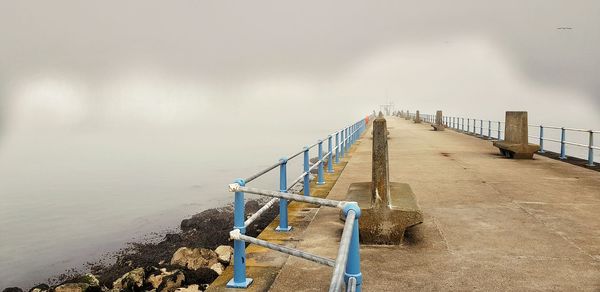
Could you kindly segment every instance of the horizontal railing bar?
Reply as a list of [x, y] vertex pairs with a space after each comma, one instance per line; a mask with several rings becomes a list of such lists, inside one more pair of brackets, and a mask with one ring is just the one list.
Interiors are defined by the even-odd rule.
[[303, 172], [297, 179], [293, 181], [287, 189], [286, 191], [288, 191], [292, 189], [296, 184], [303, 180], [304, 176], [305, 176], [309, 173], [307, 172]]
[[329, 290], [329, 292], [335, 292], [340, 291], [342, 281], [348, 257], [348, 252], [356, 215], [355, 210], [349, 210], [346, 216], [345, 222], [339, 246], [334, 269]]
[[286, 199], [290, 200], [303, 202], [325, 206], [337, 208], [342, 209], [347, 202], [345, 201], [339, 201], [307, 196], [279, 192], [248, 187], [243, 187], [236, 183], [229, 185], [229, 192], [242, 192], [255, 194]]
[[583, 147], [588, 148], [589, 146], [590, 145], [586, 145], [572, 142], [565, 141], [564, 143], [570, 145]]
[[262, 240], [252, 237], [241, 234], [240, 229], [236, 229], [230, 232], [230, 238], [233, 240], [240, 240], [257, 245], [264, 247], [290, 255], [305, 259], [313, 262], [332, 267], [335, 266], [335, 261], [331, 259], [308, 253], [295, 249], [271, 243], [267, 241]]
[[304, 150], [302, 150], [294, 154], [288, 158], [288, 161], [298, 156], [303, 153], [304, 153]]
[[276, 198], [273, 198], [257, 211], [249, 218], [244, 222], [244, 226], [247, 228], [248, 227], [258, 218], [265, 212], [273, 206], [275, 202], [276, 202], [280, 199]]
[[261, 176], [278, 167], [281, 165], [281, 162], [277, 162], [277, 163], [249, 177], [245, 179], [245, 182], [248, 183]]
[[546, 141], [548, 141], [560, 143], [562, 142], [559, 140], [554, 139], [550, 138], [544, 138], [543, 140]]

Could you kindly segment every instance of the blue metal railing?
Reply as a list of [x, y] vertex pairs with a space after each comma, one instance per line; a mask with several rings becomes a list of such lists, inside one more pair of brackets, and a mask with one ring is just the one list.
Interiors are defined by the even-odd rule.
[[[567, 159], [567, 145], [574, 146], [587, 149], [586, 158], [587, 162], [586, 166], [595, 166], [595, 162], [600, 162], [595, 159], [594, 150], [600, 150], [600, 147], [595, 146], [594, 139], [600, 132], [599, 130], [591, 130], [541, 125], [527, 125], [531, 128], [539, 130], [539, 136], [531, 135], [527, 137], [537, 139], [541, 148], [539, 152], [546, 153], [545, 141], [556, 143], [560, 145], [559, 156], [560, 159]], [[480, 137], [490, 139], [502, 140], [502, 133], [504, 133], [502, 126], [504, 122], [479, 119], [466, 118], [466, 131], [465, 128], [465, 118], [450, 116], [443, 116], [443, 123], [448, 127], [460, 132], [479, 135]], [[587, 144], [567, 141], [567, 136], [568, 132], [587, 133]], [[545, 134], [545, 129], [560, 130], [560, 138], [548, 138]], [[433, 115], [425, 114], [420, 115], [425, 116], [427, 121], [431, 123]], [[483, 134], [487, 129], [487, 135]]]
[[[246, 288], [254, 281], [246, 276], [245, 242], [251, 243], [322, 264], [334, 267], [334, 271], [331, 282], [330, 291], [339, 291], [343, 277], [347, 289], [354, 291], [361, 291], [362, 277], [360, 270], [360, 265], [358, 219], [360, 215], [360, 207], [354, 202], [337, 201], [319, 198], [311, 197], [310, 192], [310, 175], [312, 170], [317, 169], [317, 185], [325, 184], [324, 173], [325, 161], [327, 165], [327, 173], [334, 173], [333, 164], [339, 163], [339, 158], [345, 155], [353, 143], [357, 141], [366, 128], [368, 120], [375, 117], [372, 115], [353, 124], [327, 136], [327, 153], [323, 153], [323, 140], [318, 140], [315, 144], [305, 147], [300, 151], [287, 158], [282, 158], [275, 164], [245, 179], [237, 179], [229, 187], [230, 192], [235, 192], [234, 207], [234, 225], [229, 237], [234, 241], [234, 276], [226, 286], [230, 288]], [[322, 206], [341, 208], [346, 216], [346, 221], [336, 260], [328, 259], [291, 248], [270, 243], [266, 241], [251, 237], [245, 235], [246, 228], [279, 200], [279, 224], [276, 230], [282, 232], [290, 231], [293, 227], [288, 224], [288, 204], [290, 200], [310, 203]], [[279, 191], [262, 190], [245, 186], [251, 181], [278, 167], [280, 168], [279, 185]], [[244, 193], [248, 193], [271, 197], [273, 198], [244, 222], [245, 208]], [[288, 161], [303, 154], [303, 173], [288, 186], [287, 173], [287, 167]], [[309, 150], [317, 146], [317, 160], [311, 167], [309, 156]], [[303, 195], [289, 192], [299, 181], [303, 181]], [[332, 143], [335, 135], [335, 147]]]

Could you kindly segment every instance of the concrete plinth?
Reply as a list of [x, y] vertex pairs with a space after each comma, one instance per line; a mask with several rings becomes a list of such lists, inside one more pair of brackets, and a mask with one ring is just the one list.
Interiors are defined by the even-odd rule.
[[505, 121], [505, 140], [501, 141], [497, 141], [493, 143], [494, 146], [499, 148], [502, 155], [506, 156], [507, 158], [522, 159], [532, 159], [534, 154], [535, 153], [540, 150], [540, 146], [535, 144], [528, 144], [528, 119], [527, 112], [517, 111], [507, 111]]
[[389, 205], [382, 204], [381, 200], [371, 203], [371, 189], [374, 187], [371, 182], [358, 182], [350, 185], [346, 199], [349, 201], [357, 201], [361, 209], [361, 215], [359, 227], [361, 244], [370, 244], [396, 245], [401, 243], [403, 239], [405, 230], [410, 227], [419, 224], [423, 222], [423, 215], [417, 203], [415, 195], [408, 184], [389, 182]]

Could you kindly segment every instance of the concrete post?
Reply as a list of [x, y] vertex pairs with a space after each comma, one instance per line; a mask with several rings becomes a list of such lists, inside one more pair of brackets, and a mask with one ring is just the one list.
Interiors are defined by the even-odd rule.
[[414, 123], [421, 123], [420, 112], [421, 111], [417, 110], [416, 113], [414, 121]]
[[533, 158], [534, 153], [540, 150], [540, 146], [533, 144], [529, 144], [528, 139], [528, 121], [527, 112], [517, 111], [508, 111], [506, 114], [505, 123], [504, 140], [500, 140], [494, 142], [494, 146], [498, 147], [503, 155], [509, 158], [522, 159], [529, 159]]
[[[372, 204], [380, 201], [382, 205], [388, 205], [389, 183], [388, 147], [386, 130], [387, 131], [386, 121], [381, 113], [373, 122], [373, 135], [372, 158], [372, 187], [371, 191], [372, 197]], [[418, 110], [417, 112], [417, 118], [418, 116]]]

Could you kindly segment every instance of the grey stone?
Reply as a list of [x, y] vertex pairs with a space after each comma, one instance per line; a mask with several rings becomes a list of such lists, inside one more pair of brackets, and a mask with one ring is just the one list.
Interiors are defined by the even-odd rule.
[[125, 274], [120, 278], [116, 280], [113, 284], [113, 289], [126, 290], [136, 290], [140, 289], [143, 285], [145, 277], [145, 272], [143, 268], [137, 268]]
[[232, 258], [233, 254], [233, 249], [231, 246], [225, 245], [221, 245], [215, 249], [216, 254], [217, 252], [219, 262], [220, 262], [225, 265], [229, 264]]
[[535, 152], [540, 151], [540, 146], [535, 144], [528, 144], [528, 114], [524, 111], [507, 111], [505, 121], [505, 140], [497, 141], [492, 144], [496, 147], [499, 148], [501, 153], [508, 158], [521, 159], [532, 159]]

